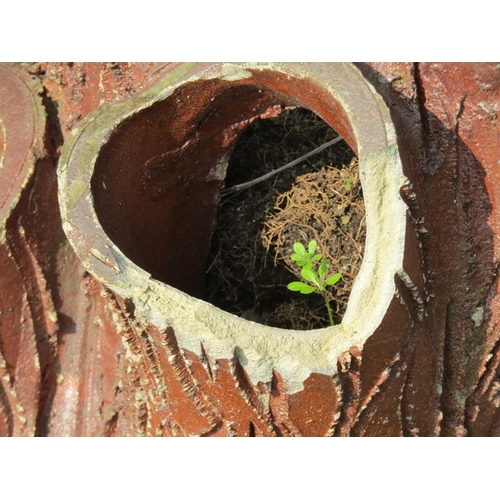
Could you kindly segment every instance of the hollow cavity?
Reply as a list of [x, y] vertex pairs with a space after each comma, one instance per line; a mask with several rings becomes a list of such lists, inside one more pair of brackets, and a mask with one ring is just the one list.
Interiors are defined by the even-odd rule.
[[[335, 287], [328, 287], [327, 292], [336, 323], [340, 323], [346, 307], [352, 285], [361, 264], [365, 238], [364, 207], [355, 153], [343, 140], [295, 166], [249, 188], [223, 197], [218, 210], [217, 226], [213, 237], [208, 261], [206, 299], [222, 309], [250, 320], [276, 327], [305, 330], [323, 327], [329, 325], [327, 309], [320, 294], [302, 295], [287, 289], [287, 283], [301, 278], [300, 269], [291, 259], [294, 241], [305, 243], [313, 239], [317, 240], [319, 249], [330, 262], [330, 274], [341, 271], [343, 278]], [[330, 126], [314, 113], [302, 108], [285, 109], [275, 118], [255, 120], [242, 134], [230, 159], [225, 184], [225, 188], [247, 182], [292, 161], [338, 136]]]

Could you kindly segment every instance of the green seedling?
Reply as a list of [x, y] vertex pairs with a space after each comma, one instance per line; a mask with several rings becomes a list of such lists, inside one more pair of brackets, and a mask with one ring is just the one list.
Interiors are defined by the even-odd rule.
[[345, 179], [344, 189], [347, 191], [349, 191], [352, 187], [353, 179], [349, 177]]
[[303, 282], [295, 281], [288, 284], [287, 288], [292, 291], [297, 291], [303, 294], [310, 294], [316, 291], [322, 295], [326, 305], [328, 312], [330, 323], [333, 327], [334, 322], [330, 305], [325, 290], [326, 286], [335, 285], [341, 278], [341, 273], [337, 273], [327, 278], [327, 274], [330, 263], [328, 259], [324, 259], [321, 253], [316, 254], [317, 242], [313, 239], [308, 245], [307, 251], [302, 243], [296, 242], [293, 246], [295, 253], [290, 256], [296, 262], [298, 266], [302, 268], [301, 273], [302, 278], [311, 284]]

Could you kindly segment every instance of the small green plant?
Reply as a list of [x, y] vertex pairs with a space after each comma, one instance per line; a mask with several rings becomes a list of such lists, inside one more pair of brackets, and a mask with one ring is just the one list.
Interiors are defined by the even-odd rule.
[[296, 242], [293, 246], [295, 252], [291, 257], [301, 269], [301, 277], [312, 285], [299, 281], [295, 281], [288, 284], [287, 288], [292, 291], [297, 291], [303, 294], [310, 294], [316, 291], [322, 295], [326, 305], [328, 312], [330, 324], [334, 326], [334, 322], [331, 308], [325, 290], [326, 286], [337, 284], [341, 277], [341, 273], [337, 273], [327, 278], [327, 274], [330, 263], [328, 259], [324, 259], [321, 253], [315, 254], [317, 246], [317, 242], [313, 239], [308, 245], [307, 251], [302, 243]]
[[344, 187], [345, 190], [348, 191], [352, 188], [353, 179], [349, 177], [344, 179], [345, 180]]

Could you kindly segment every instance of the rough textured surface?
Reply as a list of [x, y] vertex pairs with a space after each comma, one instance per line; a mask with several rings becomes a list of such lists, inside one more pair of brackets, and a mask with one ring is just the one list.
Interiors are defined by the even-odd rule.
[[[29, 98], [4, 99], [6, 78], [0, 78], [0, 117], [3, 123], [0, 152], [4, 167], [10, 159], [6, 113], [21, 113], [49, 123], [18, 145], [24, 152], [15, 162], [22, 173], [1, 200], [7, 217], [0, 219], [0, 341], [0, 435], [239, 435], [243, 436], [300, 435], [367, 436], [500, 435], [500, 368], [498, 283], [500, 158], [498, 116], [500, 105], [500, 66], [492, 64], [428, 64], [372, 63], [357, 65], [385, 100], [396, 128], [404, 172], [411, 182], [401, 193], [408, 207], [404, 271], [394, 277], [398, 293], [389, 306], [399, 313], [386, 318], [361, 349], [354, 346], [339, 357], [335, 376], [312, 374], [299, 392], [288, 395], [280, 372], [275, 372], [269, 384], [253, 383], [236, 356], [215, 360], [201, 347], [201, 357], [180, 347], [173, 329], [158, 330], [136, 312], [133, 305], [105, 289], [85, 271], [64, 236], [58, 208], [55, 170], [59, 147], [79, 121], [107, 100], [124, 99], [151, 85], [175, 66], [112, 64], [50, 64], [2, 67]], [[13, 174], [0, 167], [0, 193]], [[12, 135], [26, 138], [26, 130]], [[11, 97], [19, 90], [8, 87]]]

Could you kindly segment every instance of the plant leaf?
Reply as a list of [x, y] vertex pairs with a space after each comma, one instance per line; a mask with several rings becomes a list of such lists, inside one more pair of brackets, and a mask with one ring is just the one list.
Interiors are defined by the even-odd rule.
[[318, 269], [318, 272], [320, 280], [323, 281], [323, 279], [325, 276], [328, 270], [329, 266], [329, 261], [330, 260], [326, 259], [322, 261]]
[[323, 254], [319, 254], [315, 255], [313, 258], [312, 256], [312, 261], [319, 261], [323, 256]]
[[301, 272], [301, 276], [308, 281], [315, 283], [317, 283], [318, 282], [316, 272], [312, 269], [311, 268], [307, 266], [303, 268]]
[[337, 283], [340, 279], [342, 276], [342, 274], [341, 273], [337, 273], [333, 275], [326, 281], [325, 285], [333, 285]]
[[297, 282], [292, 282], [287, 285], [287, 288], [292, 291], [298, 291], [302, 294], [309, 294], [315, 291], [315, 288], [311, 286], [301, 282], [295, 281]]
[[312, 255], [314, 254], [317, 247], [317, 243], [315, 240], [311, 240], [308, 245], [308, 252]]
[[292, 282], [290, 282], [287, 286], [288, 289], [294, 291], [298, 291], [303, 287], [304, 283], [296, 281]]
[[301, 267], [307, 264], [308, 262], [309, 261], [304, 258], [305, 257], [298, 254], [292, 254], [291, 258]]
[[296, 242], [293, 246], [294, 249], [296, 253], [300, 255], [304, 255], [306, 254], [306, 250], [303, 244], [299, 242]]

